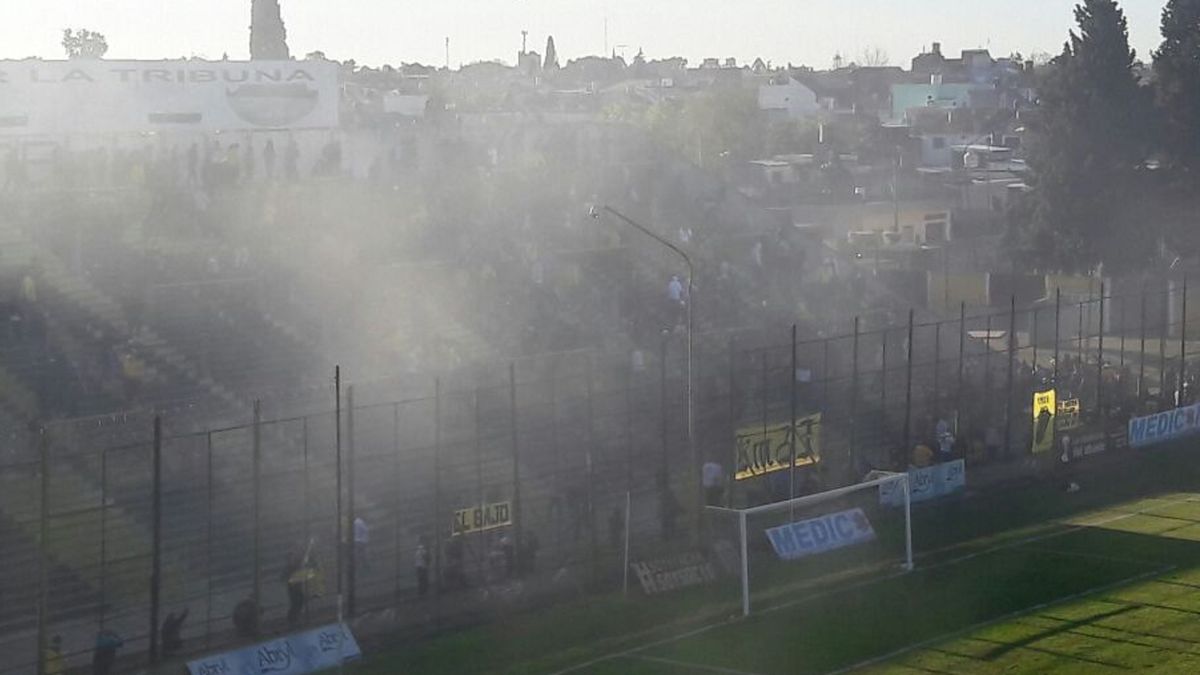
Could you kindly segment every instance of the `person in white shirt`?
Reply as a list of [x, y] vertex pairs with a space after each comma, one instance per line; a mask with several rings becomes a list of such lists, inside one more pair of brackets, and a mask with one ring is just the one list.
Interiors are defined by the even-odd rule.
[[673, 275], [668, 284], [668, 296], [669, 300], [675, 303], [681, 303], [684, 298], [684, 289], [678, 275]]
[[724, 483], [725, 479], [724, 470], [720, 463], [710, 460], [703, 465], [702, 470], [702, 483], [705, 495], [705, 501], [707, 505], [718, 506], [723, 503], [724, 491]]
[[356, 564], [365, 569], [369, 568], [368, 548], [369, 540], [369, 528], [365, 521], [362, 517], [356, 517], [353, 523], [353, 533], [355, 552], [354, 550]]

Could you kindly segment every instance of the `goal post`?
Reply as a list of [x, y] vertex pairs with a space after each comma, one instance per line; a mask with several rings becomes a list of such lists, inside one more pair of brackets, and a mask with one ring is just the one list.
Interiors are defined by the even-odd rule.
[[899, 568], [907, 572], [913, 569], [911, 499], [908, 474], [875, 472], [869, 480], [828, 491], [742, 509], [709, 506], [710, 533], [718, 537], [725, 535], [737, 539], [740, 562], [740, 592], [743, 617], [750, 615], [752, 578], [761, 574], [765, 587], [783, 592], [817, 584], [831, 577]]

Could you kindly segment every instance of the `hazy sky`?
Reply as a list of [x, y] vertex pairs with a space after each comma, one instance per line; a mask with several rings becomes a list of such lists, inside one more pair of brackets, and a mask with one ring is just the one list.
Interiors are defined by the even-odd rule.
[[[964, 48], [990, 47], [994, 54], [1058, 52], [1072, 23], [1073, 0], [628, 0], [281, 0], [292, 53], [301, 55], [318, 49], [337, 59], [355, 58], [361, 65], [419, 61], [440, 66], [445, 61], [444, 38], [450, 36], [452, 65], [495, 58], [513, 62], [521, 43], [521, 30], [529, 30], [529, 47], [542, 53], [547, 35], [554, 35], [560, 59], [604, 52], [606, 16], [609, 47], [632, 57], [641, 46], [649, 58], [681, 55], [696, 63], [705, 56], [735, 57], [744, 62], [758, 56], [774, 62], [828, 67], [836, 51], [854, 58], [870, 45], [886, 50], [893, 64], [904, 65], [924, 46], [938, 40], [951, 55]], [[105, 33], [110, 45], [109, 58], [167, 58], [191, 56], [246, 58], [248, 50], [249, 0], [8, 0], [0, 27], [0, 58], [61, 57], [61, 28], [84, 27]], [[1124, 0], [1133, 45], [1145, 59], [1158, 42], [1158, 18], [1165, 0]]]

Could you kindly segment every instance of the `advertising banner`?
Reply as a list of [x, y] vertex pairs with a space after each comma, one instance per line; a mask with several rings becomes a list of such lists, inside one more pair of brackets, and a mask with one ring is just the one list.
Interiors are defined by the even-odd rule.
[[706, 556], [699, 552], [689, 552], [684, 554], [648, 561], [630, 563], [631, 569], [637, 577], [645, 593], [651, 595], [686, 587], [711, 583], [717, 579], [717, 572]]
[[338, 124], [339, 94], [338, 64], [326, 61], [205, 61], [201, 60], [131, 61], [85, 60], [55, 61], [29, 60], [0, 60], [0, 136], [53, 136], [165, 131], [193, 131], [197, 132], [335, 128]]
[[1129, 445], [1134, 448], [1143, 447], [1188, 436], [1200, 431], [1200, 402], [1189, 406], [1131, 419], [1128, 426]]
[[746, 480], [789, 468], [791, 463], [791, 441], [794, 433], [796, 441], [796, 467], [814, 464], [820, 460], [820, 442], [821, 412], [797, 418], [794, 430], [788, 422], [765, 427], [750, 427], [741, 429], [736, 432], [735, 480]]
[[[908, 471], [909, 484], [911, 492], [911, 501], [915, 503], [943, 497], [965, 489], [965, 460], [958, 459], [953, 461]], [[879, 487], [879, 499], [881, 505], [895, 507], [903, 506], [904, 502], [903, 490], [899, 482], [885, 483]]]
[[500, 502], [477, 507], [457, 510], [454, 515], [451, 535], [456, 536], [477, 532], [482, 532], [512, 525], [512, 511], [510, 502]]
[[855, 508], [768, 529], [766, 534], [780, 559], [793, 560], [871, 541], [877, 537], [866, 515], [861, 508]]
[[1056, 431], [1067, 431], [1076, 429], [1082, 425], [1082, 420], [1080, 414], [1081, 407], [1079, 398], [1063, 399], [1057, 402], [1057, 409], [1055, 427]]
[[1043, 392], [1034, 392], [1033, 397], [1032, 415], [1033, 417], [1032, 452], [1036, 454], [1052, 451], [1054, 447], [1054, 423], [1057, 410], [1055, 390], [1051, 389]]
[[191, 675], [301, 675], [335, 667], [361, 657], [361, 652], [348, 626], [344, 624], [332, 624], [323, 627], [261, 643], [237, 650], [193, 660], [186, 665]]

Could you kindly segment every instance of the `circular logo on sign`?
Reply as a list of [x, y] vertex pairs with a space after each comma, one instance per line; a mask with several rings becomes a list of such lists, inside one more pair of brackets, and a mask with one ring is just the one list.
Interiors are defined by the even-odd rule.
[[248, 123], [264, 127], [284, 127], [295, 123], [307, 116], [316, 108], [319, 100], [319, 92], [302, 83], [276, 84], [246, 84], [226, 91], [229, 104], [237, 116]]

